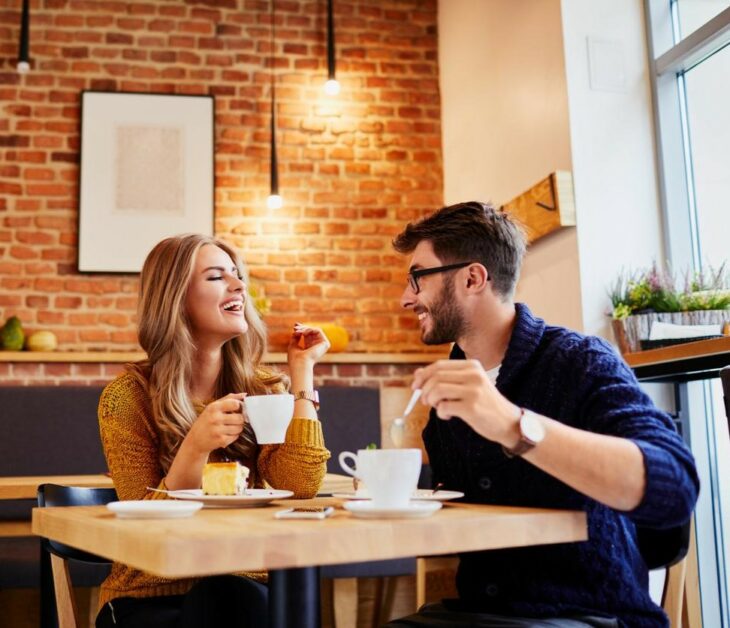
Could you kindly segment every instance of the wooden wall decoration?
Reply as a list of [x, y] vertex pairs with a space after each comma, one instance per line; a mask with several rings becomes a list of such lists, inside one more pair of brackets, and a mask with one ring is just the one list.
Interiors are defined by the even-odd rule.
[[529, 244], [561, 228], [576, 225], [575, 208], [572, 173], [568, 171], [556, 171], [526, 191], [502, 206], [503, 210], [511, 214], [520, 221], [526, 230]]

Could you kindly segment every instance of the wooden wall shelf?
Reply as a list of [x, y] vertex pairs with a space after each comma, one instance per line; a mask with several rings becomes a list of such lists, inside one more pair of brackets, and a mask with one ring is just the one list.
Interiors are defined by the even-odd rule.
[[502, 206], [503, 210], [515, 216], [525, 226], [529, 244], [559, 229], [576, 225], [576, 216], [573, 186], [572, 173], [568, 171], [556, 171], [526, 191]]
[[[143, 352], [66, 352], [60, 351], [52, 352], [0, 351], [0, 362], [49, 363], [122, 363], [133, 362], [143, 359], [145, 355]], [[320, 363], [339, 364], [387, 364], [428, 363], [441, 358], [446, 358], [448, 354], [432, 353], [330, 353], [324, 356]], [[264, 355], [264, 362], [279, 364], [286, 363], [286, 354], [282, 352], [275, 352]]]
[[689, 381], [716, 377], [720, 369], [730, 364], [730, 337], [723, 337], [714, 339], [692, 342], [639, 352], [623, 354], [623, 358], [633, 370], [640, 381]]

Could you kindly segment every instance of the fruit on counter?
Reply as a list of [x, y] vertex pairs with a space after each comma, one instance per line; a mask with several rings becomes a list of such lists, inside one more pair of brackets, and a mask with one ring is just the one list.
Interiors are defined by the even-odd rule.
[[31, 334], [26, 341], [26, 348], [30, 351], [53, 351], [57, 348], [58, 342], [56, 336], [52, 331], [37, 331]]
[[4, 350], [17, 351], [22, 350], [24, 342], [25, 336], [20, 319], [16, 316], [11, 316], [0, 330], [0, 345]]
[[345, 328], [337, 324], [325, 322], [306, 322], [302, 325], [320, 328], [327, 337], [331, 345], [329, 352], [340, 352], [345, 350], [349, 342], [349, 334]]

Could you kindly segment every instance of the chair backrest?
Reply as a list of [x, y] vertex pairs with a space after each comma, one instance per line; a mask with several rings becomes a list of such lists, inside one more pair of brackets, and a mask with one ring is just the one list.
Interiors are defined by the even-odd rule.
[[322, 424], [325, 444], [332, 454], [327, 463], [327, 471], [331, 473], [342, 473], [337, 458], [342, 451], [356, 451], [373, 443], [380, 447], [381, 443], [379, 399], [379, 392], [377, 388], [324, 386], [319, 389], [321, 407], [319, 413]]
[[637, 526], [637, 535], [639, 550], [647, 566], [650, 570], [669, 567], [681, 561], [686, 555], [689, 548], [691, 521], [681, 526], [665, 529], [659, 529]]
[[[91, 488], [67, 486], [52, 484], [41, 484], [38, 489], [37, 498], [39, 507], [103, 505], [118, 499], [114, 488]], [[41, 542], [43, 548], [61, 558], [78, 560], [96, 563], [107, 563], [109, 560], [48, 539], [43, 538]]]

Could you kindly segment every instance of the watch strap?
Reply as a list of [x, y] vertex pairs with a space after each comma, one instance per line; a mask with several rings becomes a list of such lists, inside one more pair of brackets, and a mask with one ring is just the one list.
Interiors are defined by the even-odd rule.
[[517, 457], [522, 455], [536, 446], [535, 442], [526, 436], [522, 428], [522, 420], [525, 414], [524, 408], [520, 408], [520, 415], [518, 421], [518, 426], [520, 430], [520, 439], [516, 446], [510, 449], [504, 446], [502, 448], [505, 455], [509, 458]]
[[293, 393], [294, 397], [294, 400], [306, 400], [311, 402], [314, 406], [315, 410], [319, 410], [320, 406], [318, 390], [304, 390], [302, 391], [297, 391]]

